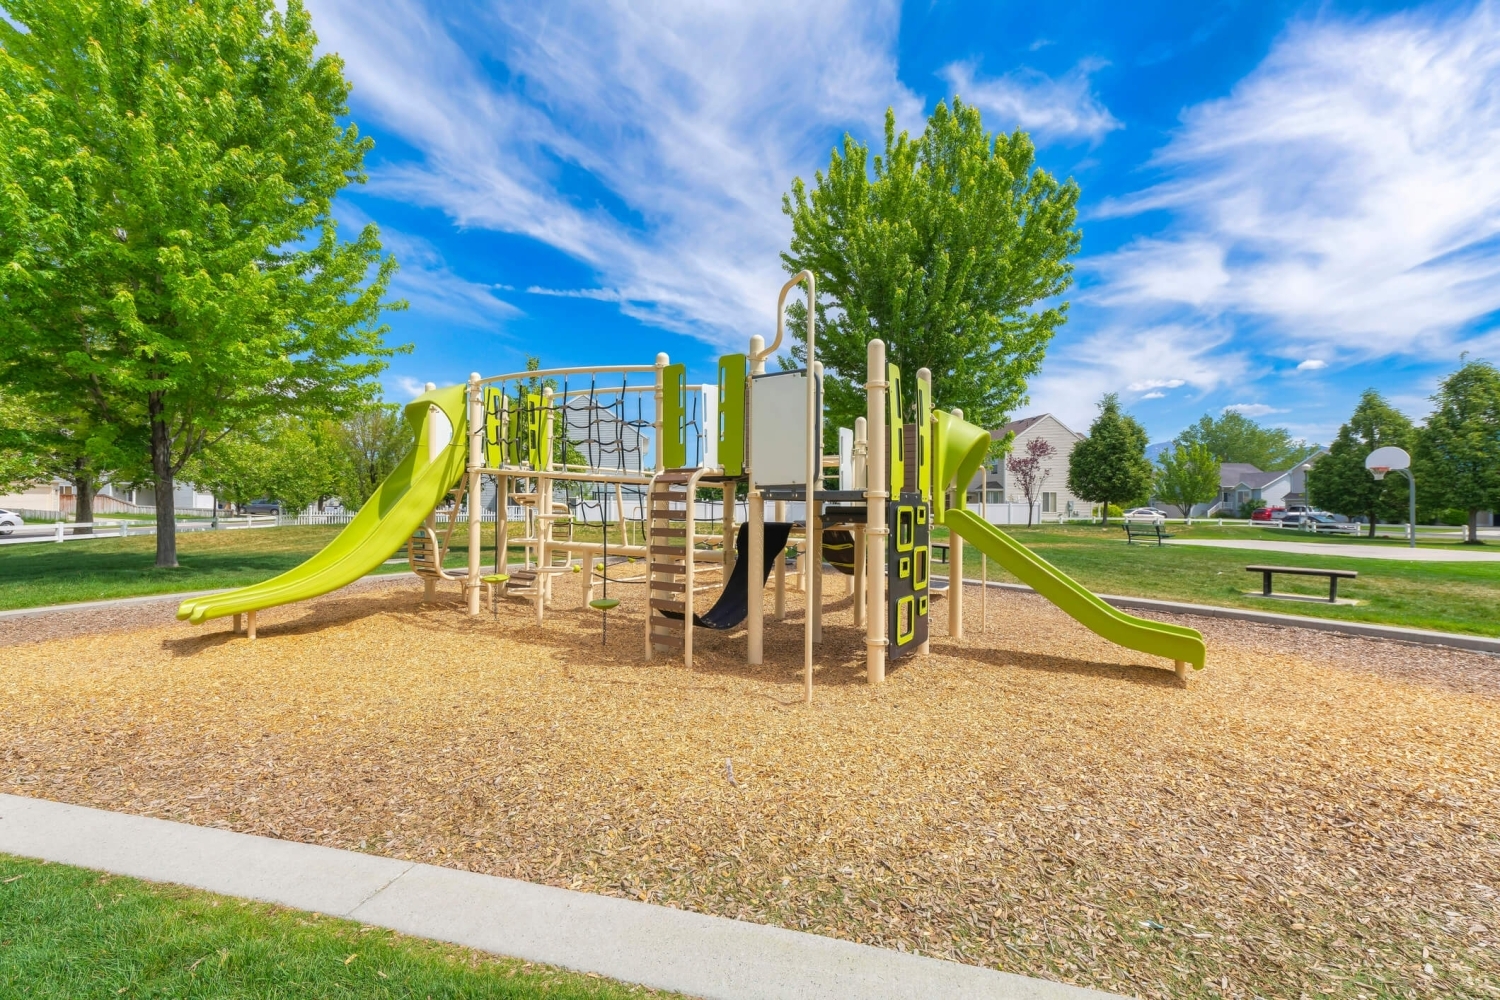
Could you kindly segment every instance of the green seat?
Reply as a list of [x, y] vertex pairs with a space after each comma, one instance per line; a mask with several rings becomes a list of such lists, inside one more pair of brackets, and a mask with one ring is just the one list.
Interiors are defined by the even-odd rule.
[[616, 608], [620, 602], [618, 599], [608, 598], [598, 599], [589, 602], [590, 607], [598, 610], [605, 611]]
[[480, 581], [486, 586], [486, 594], [492, 610], [492, 615], [498, 615], [496, 596], [497, 588], [509, 580], [511, 575], [503, 573], [499, 573], [482, 576]]

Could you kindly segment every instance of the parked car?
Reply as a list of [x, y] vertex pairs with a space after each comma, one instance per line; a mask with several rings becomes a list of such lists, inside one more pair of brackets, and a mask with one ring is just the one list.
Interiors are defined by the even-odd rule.
[[1340, 521], [1332, 515], [1321, 512], [1302, 515], [1303, 519], [1300, 525], [1302, 529], [1327, 534], [1351, 534], [1358, 535], [1360, 526], [1347, 520]]
[[1134, 508], [1124, 512], [1122, 517], [1128, 520], [1138, 520], [1161, 521], [1167, 517], [1166, 511], [1147, 506]]
[[244, 505], [241, 513], [250, 514], [281, 514], [281, 508], [280, 501], [270, 500], [258, 500]]
[[20, 515], [10, 511], [0, 509], [0, 536], [5, 536], [10, 535], [15, 528], [23, 526], [24, 522]]
[[1261, 507], [1252, 512], [1250, 520], [1263, 522], [1277, 520], [1287, 512], [1281, 507]]

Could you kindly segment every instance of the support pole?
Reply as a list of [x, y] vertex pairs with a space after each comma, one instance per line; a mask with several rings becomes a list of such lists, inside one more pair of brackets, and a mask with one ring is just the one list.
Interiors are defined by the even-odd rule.
[[257, 611], [251, 610], [247, 613], [246, 620], [246, 633], [248, 639], [253, 640], [257, 638]]
[[[784, 620], [786, 612], [786, 569], [785, 550], [775, 553], [774, 574], [774, 613], [777, 620]], [[787, 509], [785, 501], [776, 501], [774, 509], [775, 517], [777, 522], [785, 522], [787, 518]]]
[[[951, 638], [960, 639], [964, 638], [963, 605], [963, 575], [964, 555], [962, 538], [950, 530], [949, 541], [949, 633]], [[965, 502], [968, 484], [955, 482], [954, 507], [961, 507]], [[956, 408], [951, 411], [954, 417], [962, 419], [963, 410]]]
[[[747, 663], [754, 665], [763, 663], [764, 582], [764, 501], [755, 483], [754, 468], [749, 466], [748, 471], [748, 508], [749, 528], [747, 542]], [[759, 335], [750, 337], [749, 352], [750, 376], [764, 373], [764, 338]], [[750, 425], [748, 418], [750, 410], [754, 405], [752, 385], [747, 385], [747, 430]], [[745, 452], [747, 458], [753, 455], [753, 449], [747, 446]]]
[[752, 489], [749, 495], [747, 554], [747, 663], [757, 665], [763, 662], [764, 576], [764, 502], [758, 490]]
[[867, 347], [867, 481], [866, 492], [867, 514], [866, 541], [867, 599], [866, 622], [867, 676], [870, 684], [882, 684], [885, 679], [886, 642], [885, 629], [885, 596], [887, 541], [886, 513], [889, 496], [889, 475], [886, 468], [886, 391], [888, 387], [884, 341], [872, 339]]
[[724, 496], [721, 521], [723, 552], [723, 563], [722, 580], [727, 583], [733, 570], [737, 555], [735, 548], [736, 536], [735, 505], [736, 481], [727, 480], [722, 483]]
[[468, 392], [468, 438], [469, 444], [468, 467], [468, 572], [466, 582], [469, 616], [478, 616], [480, 612], [481, 578], [482, 509], [481, 494], [482, 474], [478, 470], [484, 467], [484, 429], [483, 388], [480, 383], [481, 376], [476, 372], [470, 374]]
[[[867, 563], [865, 544], [866, 533], [865, 526], [855, 524], [853, 532], [854, 547], [854, 572], [852, 578], [853, 592], [853, 616], [855, 629], [863, 627], [865, 622], [866, 579]], [[855, 438], [853, 454], [853, 476], [852, 489], [867, 489], [866, 468], [867, 448], [867, 417], [861, 416], [855, 419]]]

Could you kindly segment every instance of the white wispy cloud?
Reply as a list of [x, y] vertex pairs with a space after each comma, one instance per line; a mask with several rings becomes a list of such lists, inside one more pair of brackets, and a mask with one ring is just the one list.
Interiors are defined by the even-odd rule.
[[733, 344], [770, 326], [789, 225], [776, 209], [792, 178], [826, 164], [830, 136], [847, 127], [864, 136], [877, 136], [886, 106], [894, 105], [902, 121], [916, 120], [921, 106], [896, 78], [895, 47], [899, 12], [895, 2], [804, 5], [791, 2], [693, 5], [560, 2], [500, 7], [401, 0], [313, 0], [321, 42], [346, 58], [356, 114], [371, 117], [420, 152], [421, 160], [381, 169], [371, 176], [372, 191], [440, 209], [460, 225], [521, 234], [544, 242], [593, 267], [608, 294], [626, 313], [666, 327]]
[[[1145, 392], [1145, 391], [1165, 388], [1174, 389], [1186, 384], [1184, 379], [1178, 378], [1170, 379], [1152, 379], [1131, 383], [1127, 389], [1132, 392]], [[1158, 393], [1153, 398], [1158, 398], [1162, 394]]]
[[1163, 232], [1084, 263], [1098, 302], [1135, 311], [1148, 323], [1165, 311], [1186, 309], [1199, 322], [1250, 322], [1268, 330], [1284, 356], [1359, 359], [1452, 352], [1494, 327], [1484, 319], [1500, 308], [1500, 100], [1500, 17], [1493, 2], [1483, 2], [1452, 14], [1444, 7], [1349, 21], [1321, 17], [1292, 25], [1263, 62], [1224, 98], [1190, 108], [1181, 129], [1153, 160], [1165, 179], [1094, 213], [1109, 218], [1165, 210], [1171, 221]]
[[1141, 398], [1144, 399], [1158, 399], [1165, 398], [1166, 394], [1159, 391], [1152, 391], [1144, 394]]
[[1232, 331], [1225, 327], [1197, 327], [1166, 323], [1146, 328], [1112, 325], [1070, 342], [1050, 359], [1031, 389], [1032, 403], [1025, 412], [1051, 411], [1071, 427], [1086, 427], [1094, 412], [1094, 405], [1104, 393], [1187, 387], [1197, 399], [1248, 380], [1256, 367], [1242, 349], [1233, 345]]
[[1308, 359], [1299, 363], [1296, 367], [1298, 371], [1314, 371], [1323, 369], [1327, 367], [1327, 362], [1320, 359]]
[[[502, 286], [468, 280], [453, 272], [437, 248], [424, 238], [389, 227], [380, 227], [382, 247], [395, 257], [399, 266], [391, 285], [391, 298], [407, 300], [412, 314], [449, 325], [474, 329], [498, 329], [507, 319], [521, 315], [521, 310], [494, 294]], [[347, 199], [336, 202], [336, 216], [341, 229], [352, 232], [360, 229], [373, 220]]]
[[939, 73], [955, 93], [985, 112], [988, 126], [1008, 131], [1016, 126], [1027, 130], [1040, 145], [1062, 141], [1098, 141], [1110, 132], [1125, 126], [1109, 112], [1093, 90], [1089, 77], [1107, 64], [1098, 60], [1086, 59], [1062, 76], [1055, 79], [1034, 69], [1022, 68], [997, 77], [980, 77], [977, 64], [960, 62], [947, 65]]
[[1286, 409], [1274, 407], [1268, 404], [1254, 403], [1236, 403], [1223, 407], [1222, 412], [1236, 412], [1246, 417], [1252, 418], [1288, 412]]
[[409, 399], [414, 399], [426, 391], [426, 385], [423, 381], [407, 376], [396, 376], [392, 381], [398, 391], [403, 394]]

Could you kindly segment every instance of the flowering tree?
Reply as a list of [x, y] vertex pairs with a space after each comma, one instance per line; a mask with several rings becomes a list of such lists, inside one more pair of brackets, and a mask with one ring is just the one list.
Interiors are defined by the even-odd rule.
[[1034, 506], [1051, 469], [1044, 468], [1045, 461], [1057, 453], [1055, 447], [1042, 438], [1033, 438], [1025, 445], [1025, 458], [1013, 455], [1006, 459], [1007, 471], [1026, 498], [1028, 509], [1028, 526], [1032, 526]]

